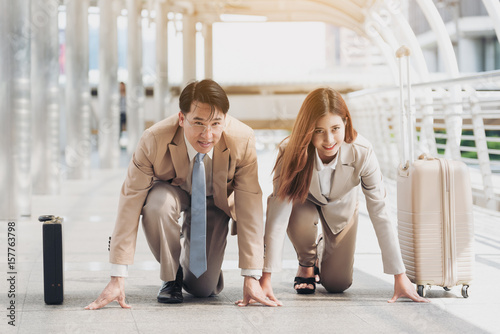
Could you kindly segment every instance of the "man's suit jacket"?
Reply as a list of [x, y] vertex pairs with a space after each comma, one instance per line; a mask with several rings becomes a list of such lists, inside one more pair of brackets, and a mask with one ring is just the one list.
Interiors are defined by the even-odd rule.
[[[253, 130], [231, 116], [226, 115], [226, 127], [213, 151], [213, 194], [215, 205], [227, 214], [237, 226], [239, 253], [239, 267], [245, 269], [263, 269], [263, 220], [262, 193], [258, 180], [257, 158]], [[175, 186], [183, 184], [188, 176], [189, 162], [183, 129], [178, 123], [177, 113], [157, 123], [144, 132], [130, 163], [127, 176], [121, 190], [117, 219], [111, 241], [110, 262], [117, 264], [133, 264], [139, 219], [144, 202], [155, 180], [160, 180], [168, 182]]]
[[[355, 212], [358, 202], [358, 185], [360, 184], [366, 199], [367, 209], [378, 239], [381, 250], [385, 273], [392, 274], [398, 274], [405, 271], [395, 230], [385, 210], [385, 200], [386, 194], [378, 162], [369, 141], [358, 134], [357, 139], [352, 143], [343, 143], [340, 148], [338, 160], [332, 180], [331, 188], [328, 197], [322, 195], [317, 171], [314, 167], [307, 200], [312, 202], [319, 206], [327, 225], [335, 235], [339, 233], [348, 223]], [[284, 239], [289, 218], [292, 211], [293, 203], [279, 200], [275, 195], [278, 188], [281, 166], [277, 166], [274, 177], [274, 192], [268, 197], [265, 242], [265, 271], [272, 272], [281, 267], [281, 260]], [[283, 154], [287, 141], [280, 144], [279, 155]]]

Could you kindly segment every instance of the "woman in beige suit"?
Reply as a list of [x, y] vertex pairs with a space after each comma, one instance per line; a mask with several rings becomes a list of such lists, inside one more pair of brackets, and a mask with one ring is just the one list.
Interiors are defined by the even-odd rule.
[[[268, 199], [265, 239], [265, 264], [260, 284], [268, 294], [272, 296], [271, 273], [281, 268], [282, 252], [285, 235], [287, 233], [296, 251], [299, 264], [294, 286], [298, 293], [314, 293], [316, 281], [320, 278], [322, 284], [328, 292], [342, 292], [352, 285], [353, 266], [358, 216], [358, 189], [360, 184], [366, 199], [367, 208], [381, 248], [384, 272], [395, 277], [394, 294], [390, 302], [394, 302], [400, 297], [408, 297], [415, 301], [428, 301], [418, 295], [406, 275], [396, 235], [385, 209], [385, 191], [379, 166], [371, 145], [368, 141], [354, 130], [347, 106], [339, 93], [329, 88], [320, 88], [310, 93], [303, 103], [290, 136], [281, 143], [274, 171], [274, 192]], [[322, 225], [322, 235], [316, 243], [318, 219]]]

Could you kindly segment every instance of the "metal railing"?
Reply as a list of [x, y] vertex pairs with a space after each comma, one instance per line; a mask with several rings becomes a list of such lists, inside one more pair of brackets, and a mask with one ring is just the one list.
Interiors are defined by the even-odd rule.
[[[500, 211], [500, 70], [446, 80], [440, 80], [412, 85], [412, 99], [410, 105], [414, 117], [415, 131], [415, 157], [424, 152], [433, 156], [440, 156], [463, 161], [469, 166], [475, 204]], [[363, 90], [347, 94], [347, 100], [356, 128], [373, 143], [383, 172], [385, 176], [394, 179], [396, 175], [396, 167], [402, 159], [401, 155], [399, 91], [397, 86], [377, 89]]]

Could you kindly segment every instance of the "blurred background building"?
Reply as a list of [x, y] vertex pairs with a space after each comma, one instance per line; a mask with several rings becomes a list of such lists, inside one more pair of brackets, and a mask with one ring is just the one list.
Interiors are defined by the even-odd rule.
[[[412, 112], [416, 122], [416, 155], [423, 152], [465, 161], [470, 167], [475, 204], [496, 211], [500, 210], [500, 70], [500, 3], [495, 0], [197, 0], [0, 0], [0, 189], [0, 220], [31, 215], [31, 195], [58, 194], [62, 182], [68, 179], [89, 179], [93, 168], [124, 168], [144, 129], [167, 116], [178, 113], [177, 98], [185, 84], [195, 79], [212, 78], [221, 84], [229, 94], [232, 114], [256, 129], [261, 147], [274, 145], [290, 130], [301, 103], [308, 92], [317, 87], [328, 85], [344, 93], [358, 129], [372, 141], [386, 177], [394, 179], [396, 167], [401, 160], [400, 135], [399, 66], [395, 51], [404, 44], [410, 48], [412, 100], [402, 108]], [[126, 126], [120, 131], [120, 112], [126, 115]], [[119, 82], [126, 84], [126, 95], [120, 96]]]

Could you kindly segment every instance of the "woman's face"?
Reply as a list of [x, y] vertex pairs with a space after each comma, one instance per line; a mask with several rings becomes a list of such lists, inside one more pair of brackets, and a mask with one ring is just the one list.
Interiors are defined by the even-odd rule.
[[316, 148], [323, 163], [329, 163], [334, 159], [338, 152], [341, 145], [344, 141], [345, 135], [345, 125], [340, 116], [330, 113], [320, 118], [316, 123], [312, 139], [312, 145]]

